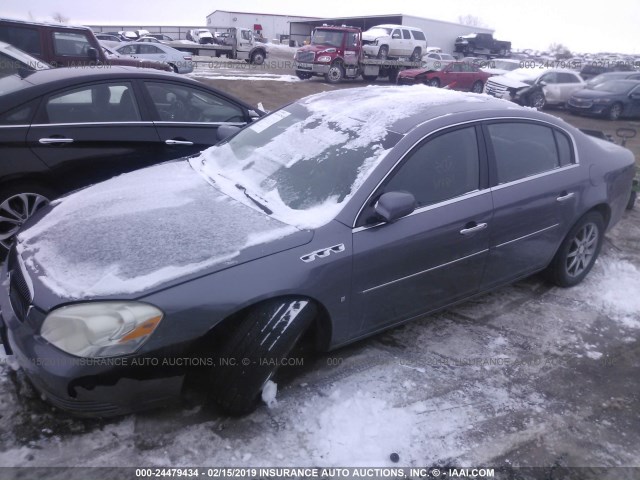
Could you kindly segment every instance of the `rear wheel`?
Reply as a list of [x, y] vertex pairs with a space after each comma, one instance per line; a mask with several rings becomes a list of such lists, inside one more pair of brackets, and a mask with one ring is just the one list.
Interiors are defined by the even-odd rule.
[[223, 408], [227, 414], [239, 415], [251, 412], [257, 407], [263, 387], [275, 374], [281, 361], [286, 358], [306, 330], [311, 326], [317, 311], [315, 304], [307, 299], [288, 297], [264, 302], [248, 310], [230, 336], [225, 341], [219, 353], [221, 361], [211, 372], [212, 395], [215, 402]]
[[483, 92], [483, 82], [478, 80], [473, 85], [471, 89], [471, 92], [475, 93], [479, 93], [478, 94]]
[[2, 187], [4, 191], [0, 198], [0, 250], [8, 250], [13, 242], [18, 231], [23, 224], [36, 212], [56, 196], [50, 189], [36, 184], [19, 184], [8, 188]]
[[611, 106], [608, 111], [608, 118], [613, 121], [618, 120], [620, 117], [622, 113], [623, 109], [623, 107], [621, 103], [616, 102], [612, 105]]
[[578, 284], [584, 279], [594, 265], [601, 248], [604, 232], [604, 222], [602, 216], [596, 212], [589, 212], [579, 220], [569, 232], [562, 243], [547, 271], [549, 278], [557, 285], [563, 287], [570, 287]]
[[388, 46], [384, 45], [380, 47], [377, 57], [378, 59], [385, 60], [388, 58], [389, 49]]
[[417, 61], [421, 59], [421, 49], [417, 47], [413, 50], [413, 51], [410, 57], [410, 61], [416, 62]]

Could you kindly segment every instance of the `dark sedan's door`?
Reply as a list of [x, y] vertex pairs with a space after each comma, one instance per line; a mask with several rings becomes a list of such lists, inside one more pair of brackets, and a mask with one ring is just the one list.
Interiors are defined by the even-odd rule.
[[217, 130], [220, 125], [245, 126], [248, 120], [248, 112], [242, 107], [227, 99], [206, 90], [191, 86], [167, 81], [149, 81], [144, 82], [146, 89], [147, 99], [154, 111], [154, 122], [160, 139], [163, 144], [163, 156], [168, 159], [175, 158], [199, 152], [217, 143]]
[[27, 141], [32, 151], [50, 167], [57, 180], [72, 186], [86, 185], [125, 172], [159, 162], [157, 153], [159, 138], [152, 122], [143, 120], [132, 84], [125, 81], [93, 83], [47, 95], [43, 100], [36, 118], [27, 135]]
[[549, 263], [564, 236], [576, 218], [576, 209], [582, 189], [578, 166], [574, 162], [573, 145], [567, 135], [543, 123], [509, 121], [486, 125], [486, 132], [490, 154], [492, 193], [495, 208], [490, 252], [482, 288], [491, 288], [539, 270]]
[[414, 149], [373, 197], [377, 199], [382, 193], [393, 191], [411, 192], [417, 200], [417, 209], [410, 215], [390, 224], [372, 225], [365, 220], [373, 216], [373, 205], [369, 205], [363, 210], [353, 235], [353, 270], [352, 317], [360, 320], [359, 334], [364, 334], [443, 306], [478, 291], [489, 246], [491, 228], [492, 202], [489, 190], [483, 188], [484, 162], [478, 148], [476, 127], [471, 126], [447, 132], [429, 139]]

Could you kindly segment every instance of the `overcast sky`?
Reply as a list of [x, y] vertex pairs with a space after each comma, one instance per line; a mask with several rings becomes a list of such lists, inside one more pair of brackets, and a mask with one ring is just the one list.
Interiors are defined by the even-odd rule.
[[460, 15], [472, 15], [480, 18], [487, 27], [495, 29], [497, 38], [512, 41], [514, 48], [546, 49], [550, 43], [563, 43], [574, 51], [583, 52], [610, 51], [640, 55], [640, 42], [638, 35], [640, 28], [640, 0], [609, 0], [596, 3], [573, 0], [452, 0], [424, 1], [398, 0], [394, 1], [362, 0], [283, 1], [278, 0], [111, 0], [98, 2], [94, 0], [0, 0], [0, 16], [4, 17], [50, 21], [55, 13], [60, 13], [73, 24], [205, 25], [207, 15], [216, 10], [285, 14], [322, 17], [357, 16], [376, 14], [402, 13], [455, 22]]

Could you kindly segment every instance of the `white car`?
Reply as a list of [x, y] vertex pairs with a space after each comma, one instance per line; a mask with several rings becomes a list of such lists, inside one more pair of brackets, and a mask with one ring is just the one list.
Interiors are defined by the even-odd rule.
[[485, 84], [484, 92], [495, 97], [513, 101], [521, 105], [534, 107], [540, 110], [548, 105], [561, 105], [566, 103], [575, 91], [584, 88], [585, 82], [576, 71], [565, 69], [543, 69], [519, 68], [503, 75], [491, 77]]
[[200, 44], [214, 44], [214, 38], [212, 33], [207, 29], [201, 28], [203, 29], [197, 29], [189, 30], [187, 34], [187, 39]]
[[420, 59], [427, 52], [427, 41], [423, 31], [418, 28], [400, 25], [381, 25], [370, 28], [362, 34], [363, 48], [365, 55], [381, 59], [385, 59], [389, 57], [410, 57], [410, 59], [415, 61]]
[[194, 68], [192, 58], [190, 54], [175, 49], [166, 45], [157, 43], [131, 42], [122, 45], [115, 49], [118, 54], [132, 56], [130, 57], [160, 61], [168, 63], [173, 68], [175, 73], [191, 73]]
[[484, 60], [479, 63], [480, 70], [486, 73], [493, 75], [502, 75], [514, 70], [520, 68], [522, 63], [520, 60], [512, 59], [492, 59], [488, 60]]
[[455, 61], [456, 60], [452, 55], [444, 53], [437, 53], [433, 52], [426, 55], [422, 57], [423, 64], [422, 68], [437, 70], [439, 70], [444, 66]]

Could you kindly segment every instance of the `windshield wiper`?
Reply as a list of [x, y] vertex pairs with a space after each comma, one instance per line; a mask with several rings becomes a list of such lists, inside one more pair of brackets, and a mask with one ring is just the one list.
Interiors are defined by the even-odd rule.
[[273, 211], [258, 201], [248, 193], [245, 187], [239, 184], [236, 184], [235, 187], [242, 191], [247, 198], [248, 198], [262, 210], [268, 215], [274, 214], [273, 213]]

